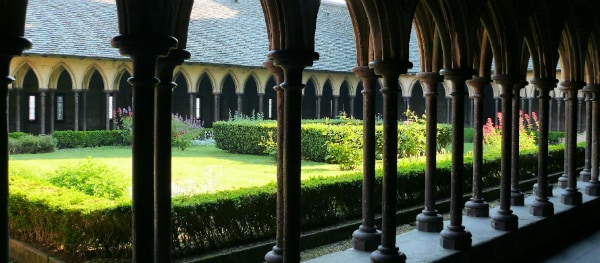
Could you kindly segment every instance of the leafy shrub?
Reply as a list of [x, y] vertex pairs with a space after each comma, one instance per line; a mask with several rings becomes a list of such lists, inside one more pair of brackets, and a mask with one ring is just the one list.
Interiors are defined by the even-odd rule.
[[273, 136], [273, 132], [268, 132], [268, 136], [261, 136], [261, 140], [258, 145], [264, 147], [264, 152], [262, 152], [270, 157], [274, 160], [276, 160], [277, 156], [277, 144], [276, 140], [274, 140]]
[[464, 142], [467, 143], [472, 143], [474, 140], [474, 129], [472, 128], [464, 128]]
[[326, 145], [327, 153], [325, 160], [329, 162], [339, 164], [340, 170], [354, 170], [362, 161], [362, 147], [363, 143], [362, 139], [362, 129], [360, 126], [348, 124], [343, 124], [345, 125], [332, 126], [327, 129], [325, 134], [327, 137]]
[[131, 144], [131, 133], [127, 130], [105, 130], [83, 131], [74, 131], [67, 130], [63, 131], [55, 131], [52, 136], [57, 139], [57, 147], [61, 149], [72, 148], [96, 147], [101, 146], [126, 146]]
[[11, 154], [29, 153], [40, 153], [55, 152], [57, 145], [57, 141], [52, 136], [42, 135], [36, 136], [28, 134], [19, 134], [16, 138], [12, 137], [9, 137], [9, 143], [8, 147]]
[[18, 139], [27, 135], [28, 135], [28, 133], [22, 132], [11, 132], [8, 134], [9, 138], [16, 139]]
[[565, 134], [564, 132], [556, 131], [550, 131], [548, 135], [548, 140], [550, 144], [559, 144], [565, 138]]
[[95, 163], [89, 156], [86, 161], [81, 162], [74, 166], [65, 166], [59, 167], [49, 179], [50, 183], [59, 187], [76, 190], [88, 195], [104, 198], [112, 200], [120, 198], [124, 196], [127, 190], [125, 186], [126, 184], [123, 173], [117, 171], [103, 164]]
[[171, 142], [173, 147], [176, 147], [183, 151], [184, 150], [191, 145], [191, 141], [207, 136], [204, 134], [203, 129], [201, 121], [193, 119], [188, 119], [173, 113], [171, 121], [171, 134], [172, 132]]

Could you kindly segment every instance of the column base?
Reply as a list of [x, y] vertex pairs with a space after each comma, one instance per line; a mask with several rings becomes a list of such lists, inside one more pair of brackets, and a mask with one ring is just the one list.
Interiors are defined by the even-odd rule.
[[516, 215], [512, 214], [512, 210], [502, 211], [499, 210], [497, 213], [492, 216], [491, 224], [492, 228], [496, 230], [507, 231], [512, 231], [518, 229], [518, 218]]
[[524, 206], [524, 195], [521, 191], [517, 190], [513, 192], [511, 192], [511, 195], [510, 202], [512, 206]]
[[475, 217], [489, 217], [489, 204], [486, 202], [482, 200], [473, 200], [465, 202], [465, 206], [466, 216]]
[[583, 169], [580, 173], [581, 181], [584, 182], [589, 182], [589, 181], [591, 177], [591, 171], [588, 169]]
[[[553, 185], [549, 183], [548, 183], [547, 187], [546, 196], [548, 197], [552, 197], [553, 195]], [[533, 186], [533, 191], [534, 195], [538, 196], [538, 191], [537, 193], [538, 188], [538, 184], [536, 182]]]
[[534, 216], [537, 216], [546, 217], [554, 215], [554, 210], [553, 203], [548, 201], [546, 197], [546, 201], [540, 200], [539, 201], [537, 197], [536, 199], [531, 205], [529, 209], [529, 213]]
[[561, 194], [561, 203], [567, 205], [571, 205], [573, 206], [582, 204], [582, 193], [578, 191], [576, 190], [578, 189], [567, 188], [563, 194]]
[[568, 177], [564, 174], [558, 178], [558, 186], [563, 189], [566, 189], [568, 185]]
[[283, 249], [275, 245], [274, 247], [273, 245], [272, 251], [268, 252], [265, 256], [265, 259], [266, 263], [283, 263]]
[[600, 196], [600, 182], [596, 181], [597, 182], [588, 182], [588, 183], [585, 188], [585, 194], [591, 196]]
[[361, 225], [358, 229], [353, 232], [352, 237], [352, 244], [354, 249], [356, 250], [368, 252], [376, 250], [381, 243], [381, 232], [376, 229], [377, 228], [371, 227], [365, 227]]
[[379, 246], [378, 250], [373, 251], [370, 256], [370, 262], [373, 263], [401, 263], [406, 262], [406, 255], [402, 253], [400, 253], [398, 248], [397, 247], [391, 248], [385, 248], [381, 246]]
[[471, 248], [472, 242], [472, 235], [469, 231], [465, 231], [463, 225], [457, 230], [451, 230], [452, 226], [448, 226], [448, 228], [441, 231], [440, 234], [441, 238], [440, 239], [440, 244], [444, 249], [459, 250], [463, 250]]
[[435, 211], [431, 212], [429, 212], [423, 211], [421, 214], [417, 215], [416, 220], [416, 227], [418, 231], [427, 232], [440, 232], [443, 228], [443, 217]]

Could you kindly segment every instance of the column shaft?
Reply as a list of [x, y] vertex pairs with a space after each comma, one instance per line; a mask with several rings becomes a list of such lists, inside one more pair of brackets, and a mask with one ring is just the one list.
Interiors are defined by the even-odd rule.
[[42, 135], [46, 134], [46, 125], [45, 127], [46, 121], [46, 90], [44, 89], [40, 89], [40, 134]]
[[79, 94], [80, 94], [79, 90], [74, 90], [74, 130], [77, 131], [79, 130]]
[[585, 153], [585, 161], [583, 170], [580, 173], [581, 179], [584, 183], [590, 180], [591, 169], [591, 165], [590, 158], [591, 160], [592, 136], [592, 95], [589, 89], [589, 84], [584, 90], [585, 106], [586, 104], [585, 111], [585, 138], [586, 142]]
[[[514, 206], [524, 206], [524, 195], [519, 188], [519, 171], [520, 137], [522, 109], [524, 109], [523, 104], [525, 100], [521, 100], [520, 93], [521, 89], [527, 84], [525, 81], [519, 81], [513, 85], [512, 112], [512, 126], [511, 165], [511, 177], [510, 204]], [[521, 102], [521, 109], [519, 106], [519, 102]]]
[[568, 205], [580, 205], [582, 202], [582, 194], [577, 190], [576, 171], [576, 164], [577, 138], [578, 100], [577, 94], [579, 89], [586, 85], [582, 82], [572, 81], [566, 81], [562, 84], [565, 88], [566, 93], [565, 102], [565, 108], [568, 109], [565, 119], [566, 131], [567, 131], [565, 145], [565, 157], [567, 173], [567, 184], [565, 190], [561, 195], [561, 203]]
[[591, 124], [588, 129], [591, 134], [591, 150], [590, 161], [591, 165], [590, 174], [590, 179], [585, 188], [585, 194], [592, 196], [600, 196], [599, 166], [600, 159], [599, 156], [600, 147], [599, 143], [600, 131], [599, 133], [600, 115], [600, 106], [599, 95], [600, 87], [597, 83], [593, 85], [588, 85], [589, 94], [587, 95], [591, 97]]
[[[0, 155], [0, 226], [1, 235], [0, 240], [0, 261], [9, 262], [9, 218], [8, 214], [9, 178], [9, 158], [8, 135], [8, 127], [6, 121], [0, 121], [0, 149], [2, 149]], [[8, 85], [14, 81], [14, 78], [9, 76], [9, 69], [12, 56], [7, 56], [0, 53], [0, 97], [6, 97], [8, 90]], [[2, 100], [0, 103], [0, 112], [6, 112], [7, 106], [6, 100]]]

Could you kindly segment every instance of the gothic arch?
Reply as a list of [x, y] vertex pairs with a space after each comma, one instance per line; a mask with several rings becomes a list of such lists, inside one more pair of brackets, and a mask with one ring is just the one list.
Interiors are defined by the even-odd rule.
[[248, 116], [253, 114], [259, 113], [259, 99], [258, 94], [259, 82], [254, 74], [250, 74], [247, 78], [243, 86], [242, 101], [241, 99], [242, 106], [241, 104], [242, 113]]
[[59, 77], [62, 75], [63, 71], [67, 73], [73, 85], [75, 84], [75, 81], [73, 71], [67, 65], [62, 62], [53, 67], [53, 69], [49, 79], [48, 88], [51, 89], [57, 89], [57, 84]]

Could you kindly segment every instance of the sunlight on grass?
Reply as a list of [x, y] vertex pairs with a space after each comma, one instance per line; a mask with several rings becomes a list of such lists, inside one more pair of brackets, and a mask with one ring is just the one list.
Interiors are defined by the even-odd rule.
[[[194, 146], [182, 151], [173, 148], [172, 171], [172, 185], [174, 194], [187, 194], [211, 192], [264, 185], [276, 182], [276, 162], [269, 157], [228, 153], [213, 146]], [[100, 147], [96, 148], [59, 150], [55, 153], [10, 155], [10, 164], [14, 172], [19, 171], [20, 175], [41, 179], [46, 178], [58, 168], [62, 166], [70, 166], [78, 164], [89, 156], [96, 162], [106, 164], [126, 174], [130, 183], [131, 171], [131, 149], [127, 147]], [[340, 171], [338, 165], [322, 163], [302, 161], [302, 180], [314, 177], [326, 177], [361, 171], [361, 166], [353, 171]]]

